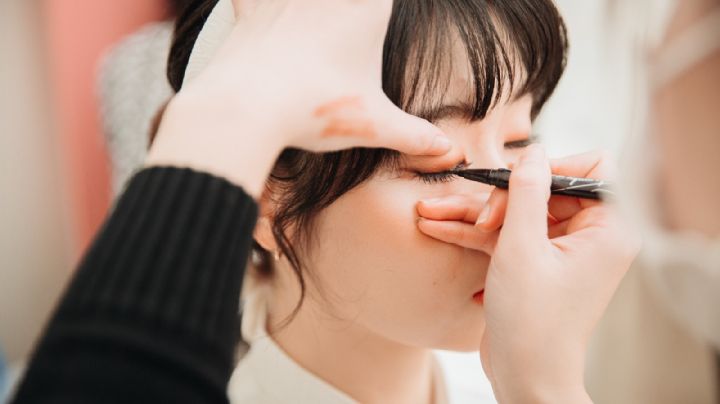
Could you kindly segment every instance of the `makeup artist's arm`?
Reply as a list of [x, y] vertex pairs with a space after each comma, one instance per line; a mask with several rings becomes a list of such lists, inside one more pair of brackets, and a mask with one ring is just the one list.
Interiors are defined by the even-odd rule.
[[[639, 249], [639, 240], [608, 203], [565, 197], [550, 197], [550, 173], [586, 178], [608, 178], [611, 165], [601, 154], [593, 153], [548, 161], [541, 146], [532, 145], [513, 168], [509, 191], [494, 189], [487, 204], [487, 215], [480, 214], [482, 206], [469, 198], [454, 196], [433, 204], [420, 203], [417, 210], [426, 219], [419, 222], [419, 229], [437, 239], [493, 254], [485, 283], [485, 309], [486, 329], [480, 345], [483, 365], [500, 402], [511, 403], [547, 402], [552, 403], [590, 403], [583, 381], [586, 348], [591, 333]], [[477, 225], [473, 219], [484, 215], [486, 219]], [[548, 224], [548, 211], [554, 220]]]
[[[433, 125], [399, 111], [382, 94], [379, 77], [382, 44], [392, 1], [333, 1], [333, 8], [307, 5], [284, 8], [283, 23], [268, 24], [276, 16], [266, 12], [246, 16], [244, 32], [231, 36], [223, 52], [197, 80], [174, 99], [169, 106], [144, 170], [134, 176], [88, 250], [42, 335], [15, 396], [13, 403], [227, 403], [226, 386], [234, 365], [234, 349], [239, 337], [239, 296], [258, 209], [252, 196], [259, 197], [268, 172], [280, 151], [288, 145], [322, 151], [355, 146], [387, 147], [413, 154], [443, 154], [451, 147]], [[267, 59], [265, 49], [284, 56], [306, 46], [314, 50], [298, 60]], [[288, 26], [306, 26], [309, 13], [312, 21], [333, 22], [327, 26], [316, 24], [299, 35]], [[295, 69], [321, 72], [299, 84]], [[256, 87], [257, 83], [274, 83], [281, 88]], [[264, 40], [262, 47], [253, 46], [252, 38]], [[257, 65], [247, 66], [243, 60], [253, 60]]]

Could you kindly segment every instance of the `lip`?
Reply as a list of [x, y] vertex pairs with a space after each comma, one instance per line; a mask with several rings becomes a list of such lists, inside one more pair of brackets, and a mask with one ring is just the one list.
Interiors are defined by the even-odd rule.
[[479, 304], [484, 304], [484, 289], [481, 289], [473, 294], [472, 298], [473, 300], [474, 301]]

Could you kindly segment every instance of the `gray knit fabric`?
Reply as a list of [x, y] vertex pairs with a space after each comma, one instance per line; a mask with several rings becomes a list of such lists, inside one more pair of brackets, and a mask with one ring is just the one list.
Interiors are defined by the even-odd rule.
[[122, 41], [107, 53], [100, 66], [98, 87], [103, 130], [112, 163], [112, 186], [116, 195], [120, 192], [134, 171], [142, 165], [147, 149], [151, 122], [160, 108], [174, 94], [166, 78], [167, 59], [173, 30], [172, 22], [163, 22], [148, 25]]

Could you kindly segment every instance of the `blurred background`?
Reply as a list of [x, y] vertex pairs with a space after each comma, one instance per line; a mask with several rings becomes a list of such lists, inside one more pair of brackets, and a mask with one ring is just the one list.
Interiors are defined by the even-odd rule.
[[10, 364], [10, 377], [25, 359], [78, 259], [106, 214], [111, 202], [111, 169], [107, 145], [104, 139], [99, 105], [98, 74], [101, 62], [113, 44], [151, 22], [164, 20], [172, 16], [172, 7], [164, 0], [124, 0], [119, 2], [102, 0], [0, 0], [0, 227], [0, 349]]
[[[571, 49], [565, 77], [535, 126], [553, 156], [598, 149], [610, 150], [646, 185], [661, 172], [664, 179], [645, 187], [630, 183], [635, 198], [625, 208], [649, 237], [642, 257], [628, 275], [596, 332], [588, 359], [587, 384], [592, 397], [599, 403], [719, 403], [718, 350], [720, 346], [720, 210], [719, 159], [712, 157], [720, 151], [720, 3], [714, 0], [633, 0], [557, 0], [569, 29]], [[0, 311], [0, 394], [16, 377], [79, 258], [109, 210], [113, 196], [142, 161], [151, 121], [171, 93], [163, 72], [172, 30], [173, 12], [183, 1], [151, 0], [0, 0]], [[456, 378], [470, 384], [479, 366], [474, 356], [456, 358]], [[703, 191], [677, 173], [702, 179]]]

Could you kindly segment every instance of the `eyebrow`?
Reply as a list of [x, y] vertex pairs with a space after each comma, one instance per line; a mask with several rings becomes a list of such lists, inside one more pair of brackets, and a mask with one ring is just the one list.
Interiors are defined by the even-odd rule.
[[443, 104], [423, 109], [416, 114], [417, 116], [432, 122], [439, 121], [439, 120], [457, 118], [471, 120], [474, 114], [474, 107], [468, 103], [454, 103], [452, 104]]
[[[427, 120], [433, 123], [445, 119], [451, 119], [456, 118], [465, 120], [471, 122], [478, 120], [480, 118], [475, 118], [475, 106], [468, 102], [459, 101], [461, 102], [442, 104], [422, 109], [415, 115], [419, 117]], [[519, 91], [514, 91], [508, 101], [513, 102], [530, 93]], [[493, 106], [489, 109], [492, 110]]]

